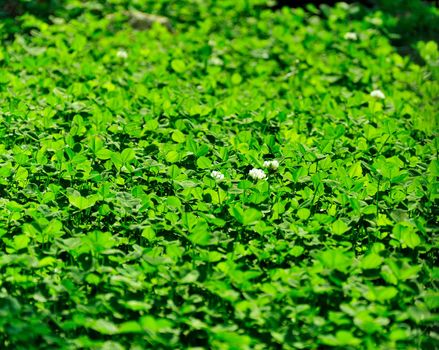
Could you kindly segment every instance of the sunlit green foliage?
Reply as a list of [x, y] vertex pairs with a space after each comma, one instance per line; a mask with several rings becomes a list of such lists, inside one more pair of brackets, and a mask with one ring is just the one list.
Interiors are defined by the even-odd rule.
[[[0, 348], [9, 349], [281, 349], [432, 349], [437, 345], [438, 271], [437, 264], [439, 141], [437, 136], [439, 83], [438, 48], [434, 42], [419, 42], [417, 49], [424, 62], [421, 66], [398, 54], [383, 29], [386, 17], [377, 11], [358, 19], [358, 6], [342, 4], [313, 13], [299, 9], [271, 10], [263, 0], [199, 1], [160, 2], [140, 8], [146, 12], [168, 14], [169, 24], [152, 23], [149, 29], [132, 28], [128, 12], [102, 16], [97, 2], [66, 1], [77, 16], [52, 18], [52, 25], [28, 14], [20, 18], [22, 31], [10, 38], [7, 26], [0, 27], [4, 43], [0, 50]], [[264, 169], [267, 178], [257, 181], [248, 175], [252, 168]], [[264, 168], [264, 161], [278, 159], [280, 167]], [[384, 100], [369, 95], [374, 90], [383, 92]], [[211, 176], [212, 171], [221, 172], [225, 178]]]

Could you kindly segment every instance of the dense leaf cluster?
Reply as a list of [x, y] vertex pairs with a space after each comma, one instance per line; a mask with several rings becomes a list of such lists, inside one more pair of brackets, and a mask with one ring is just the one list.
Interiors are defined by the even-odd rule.
[[[148, 26], [133, 26], [129, 11], [98, 17], [91, 7], [73, 19], [53, 18], [51, 25], [29, 15], [21, 18], [28, 34], [18, 35], [0, 50], [0, 347], [6, 349], [324, 349], [432, 349], [437, 346], [438, 270], [437, 265], [439, 172], [437, 122], [439, 48], [432, 42], [417, 44], [423, 66], [399, 55], [382, 32], [383, 14], [372, 12], [361, 21], [353, 19], [359, 7], [342, 4], [313, 14], [297, 8], [272, 11], [262, 6], [266, 1], [212, 1], [168, 2], [169, 24], [150, 16]], [[264, 169], [267, 178], [257, 182], [248, 175], [252, 168]], [[279, 160], [279, 168], [264, 168], [264, 161]], [[382, 100], [369, 94], [378, 88], [386, 96]], [[224, 178], [211, 176], [212, 170], [224, 174]], [[154, 14], [153, 4], [143, 10]]]

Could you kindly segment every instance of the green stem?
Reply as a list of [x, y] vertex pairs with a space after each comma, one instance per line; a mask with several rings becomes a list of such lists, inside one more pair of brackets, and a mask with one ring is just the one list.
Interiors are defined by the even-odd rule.
[[376, 195], [376, 218], [378, 219], [379, 210], [378, 199], [380, 185], [381, 179], [381, 177], [378, 178], [378, 183]]

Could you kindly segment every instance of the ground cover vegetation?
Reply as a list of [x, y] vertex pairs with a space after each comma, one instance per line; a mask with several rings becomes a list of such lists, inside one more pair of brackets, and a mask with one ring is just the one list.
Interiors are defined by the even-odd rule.
[[[435, 41], [418, 41], [413, 47], [420, 59], [416, 64], [410, 56], [402, 56], [392, 44], [391, 19], [387, 13], [341, 3], [333, 7], [283, 8], [274, 10], [266, 0], [144, 1], [65, 1], [61, 10], [46, 18], [26, 14], [0, 22], [0, 289], [0, 349], [326, 349], [433, 349], [438, 347], [437, 310], [439, 305], [437, 256], [438, 238], [438, 136], [439, 52]], [[429, 18], [439, 15], [429, 6]]]

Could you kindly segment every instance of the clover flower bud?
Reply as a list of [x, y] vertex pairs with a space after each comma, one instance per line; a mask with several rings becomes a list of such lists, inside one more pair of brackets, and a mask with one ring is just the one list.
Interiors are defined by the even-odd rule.
[[256, 168], [254, 168], [249, 171], [250, 178], [251, 177], [256, 180], [262, 180], [266, 178], [266, 175], [264, 171], [260, 169]]
[[215, 179], [217, 181], [222, 181], [224, 178], [224, 174], [220, 173], [222, 172], [216, 171], [212, 171], [211, 173], [211, 177]]
[[277, 170], [279, 166], [279, 162], [276, 160], [272, 160], [271, 163], [271, 167], [273, 170]]
[[128, 58], [128, 54], [127, 51], [123, 50], [124, 49], [119, 49], [116, 54], [117, 57], [119, 58], [126, 59]]
[[347, 32], [346, 34], [345, 32], [344, 38], [345, 40], [349, 40], [356, 41], [358, 38], [357, 34], [354, 32]]
[[380, 90], [374, 90], [370, 93], [370, 97], [371, 96], [378, 99], [385, 99], [385, 94]]
[[265, 168], [269, 168], [273, 170], [277, 170], [279, 166], [279, 162], [276, 160], [273, 160], [269, 161], [264, 161], [263, 165]]

